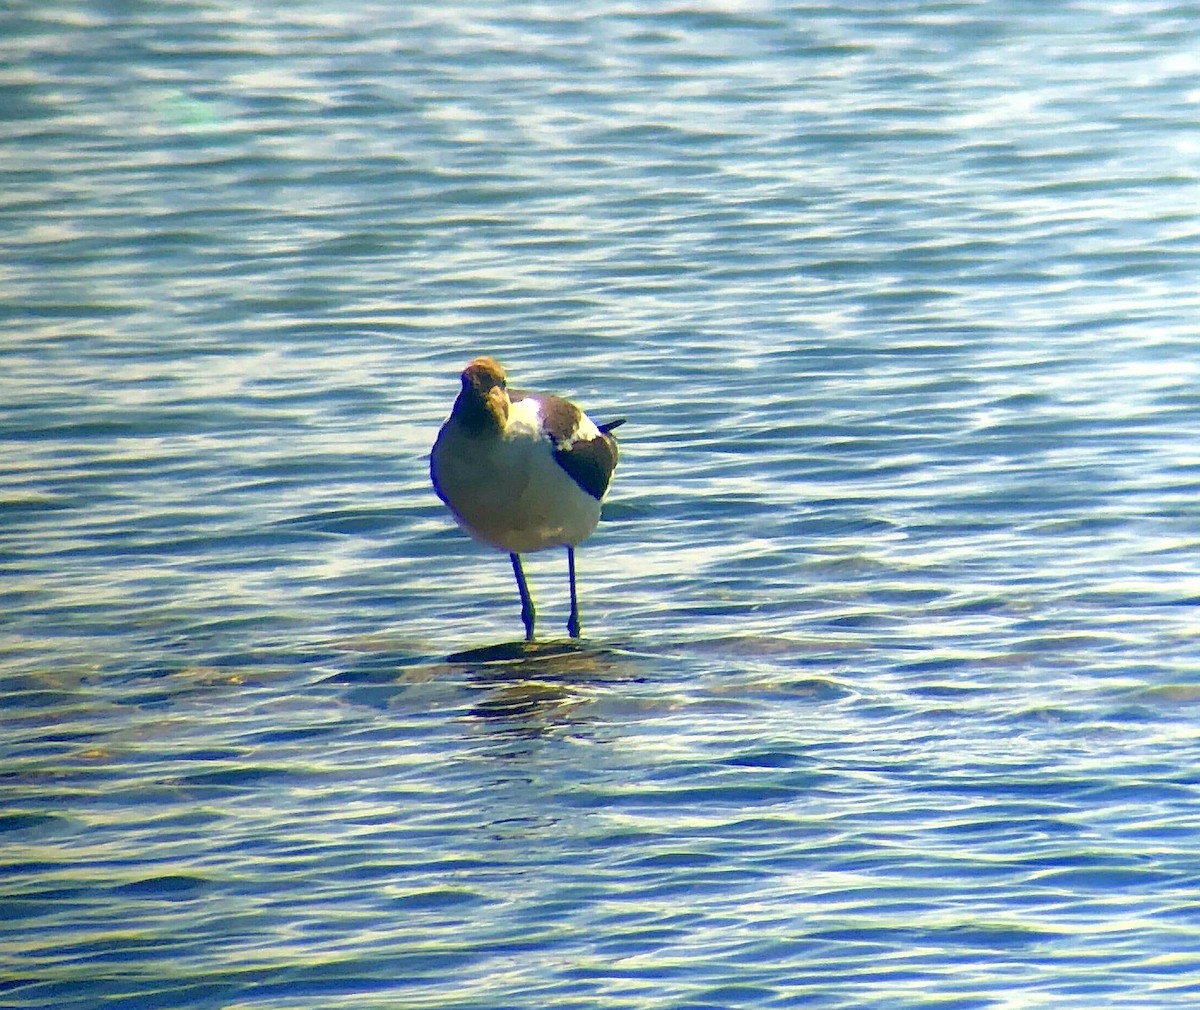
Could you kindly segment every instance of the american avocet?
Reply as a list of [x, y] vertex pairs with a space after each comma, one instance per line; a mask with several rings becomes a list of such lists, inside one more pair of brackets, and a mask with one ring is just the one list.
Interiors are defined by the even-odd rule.
[[432, 484], [459, 524], [476, 540], [509, 553], [520, 596], [526, 641], [534, 640], [535, 610], [519, 554], [564, 545], [567, 551], [571, 609], [567, 629], [572, 638], [581, 635], [576, 589], [574, 548], [589, 536], [599, 521], [602, 502], [618, 459], [618, 445], [611, 432], [624, 418], [598, 426], [574, 404], [558, 396], [508, 389], [503, 367], [489, 356], [472, 360], [461, 373], [462, 387], [431, 451]]

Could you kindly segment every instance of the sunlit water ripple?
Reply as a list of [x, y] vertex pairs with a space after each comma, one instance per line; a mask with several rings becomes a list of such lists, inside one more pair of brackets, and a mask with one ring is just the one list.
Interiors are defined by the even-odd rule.
[[[305, 2], [249, 8], [203, 3], [41, 6], [5, 16], [0, 80], [0, 469], [2, 1002], [15, 1008], [603, 1007], [1175, 1007], [1200, 999], [1198, 409], [1200, 22], [1192, 5], [965, 3], [788, 7], [761, 3], [424, 5]], [[457, 533], [427, 484], [427, 451], [468, 357], [497, 355], [521, 385], [573, 394], [599, 419], [623, 414], [622, 463], [601, 526], [580, 554], [586, 646], [485, 661], [521, 631], [508, 564]], [[551, 644], [567, 616], [564, 559], [534, 556], [527, 565]]]

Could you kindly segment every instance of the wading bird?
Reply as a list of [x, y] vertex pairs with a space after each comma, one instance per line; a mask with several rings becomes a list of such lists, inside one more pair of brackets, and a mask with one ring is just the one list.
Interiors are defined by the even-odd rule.
[[579, 638], [580, 626], [575, 570], [575, 549], [595, 528], [618, 457], [617, 441], [610, 432], [624, 422], [623, 418], [598, 426], [572, 402], [557, 396], [509, 389], [503, 367], [489, 356], [472, 360], [461, 373], [462, 387], [431, 451], [431, 476], [434, 488], [458, 522], [475, 540], [509, 553], [520, 596], [526, 641], [533, 642], [536, 612], [519, 555], [552, 547], [566, 547], [570, 589], [569, 636]]

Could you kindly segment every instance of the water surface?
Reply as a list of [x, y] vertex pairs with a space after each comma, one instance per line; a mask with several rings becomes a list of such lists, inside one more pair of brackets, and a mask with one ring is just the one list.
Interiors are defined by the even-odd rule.
[[[908, 6], [638, 3], [393, 6], [388, 4], [54, 4], [6, 17], [0, 78], [0, 701], [2, 998], [14, 1008], [602, 1007], [1178, 1007], [1200, 993], [1198, 448], [1199, 24], [1191, 4], [916, 3]], [[528, 559], [547, 649], [491, 659], [521, 632], [510, 567], [457, 532], [427, 484], [427, 452], [468, 358], [498, 356], [519, 384], [573, 395], [598, 419], [624, 415], [622, 462], [600, 528], [579, 554], [586, 641], [566, 649], [565, 559]]]

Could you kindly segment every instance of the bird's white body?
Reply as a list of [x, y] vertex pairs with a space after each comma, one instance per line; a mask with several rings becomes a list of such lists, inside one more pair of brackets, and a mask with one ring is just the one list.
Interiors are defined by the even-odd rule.
[[[437, 488], [459, 524], [474, 538], [497, 549], [519, 554], [552, 547], [577, 546], [593, 532], [600, 518], [601, 502], [582, 489], [554, 458], [554, 446], [543, 429], [542, 399], [527, 393], [525, 398], [511, 403], [506, 423], [499, 435], [478, 436], [451, 416], [442, 429], [432, 451], [431, 466]], [[599, 428], [582, 413], [576, 427], [582, 439], [600, 438]]]
[[581, 635], [575, 576], [575, 547], [590, 535], [600, 519], [601, 505], [618, 460], [618, 444], [611, 432], [622, 420], [598, 426], [575, 405], [560, 397], [508, 389], [504, 368], [492, 358], [480, 357], [469, 363], [462, 373], [462, 387], [448, 419], [441, 428], [431, 452], [431, 477], [435, 489], [462, 528], [479, 541], [509, 553], [520, 594], [527, 641], [533, 641], [536, 613], [519, 555], [552, 547], [566, 547], [572, 611], [567, 626], [572, 638]]

